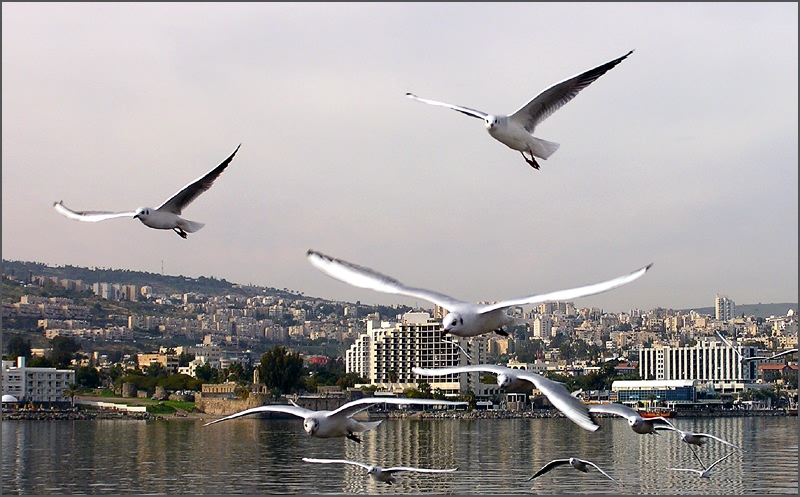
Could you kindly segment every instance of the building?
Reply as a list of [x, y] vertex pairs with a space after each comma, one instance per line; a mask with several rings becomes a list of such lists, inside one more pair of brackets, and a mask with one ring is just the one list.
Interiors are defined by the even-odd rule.
[[[381, 389], [400, 392], [408, 388], [417, 388], [418, 381], [424, 381], [431, 385], [432, 390], [440, 389], [446, 396], [455, 397], [471, 389], [478, 397], [488, 395], [490, 389], [497, 389], [496, 383], [482, 384], [479, 373], [450, 375], [439, 377], [422, 377], [412, 373], [412, 367], [439, 368], [486, 362], [488, 338], [483, 336], [469, 339], [448, 336], [445, 342], [440, 331], [441, 325], [439, 320], [431, 318], [427, 312], [410, 312], [403, 315], [400, 323], [372, 320], [367, 321], [367, 332], [361, 334], [345, 353], [346, 371], [356, 373]], [[459, 346], [472, 358], [470, 362]]]
[[48, 367], [25, 367], [25, 357], [18, 357], [16, 363], [12, 361], [2, 361], [2, 394], [15, 396], [21, 403], [30, 403], [38, 405], [44, 404], [70, 402], [70, 399], [63, 394], [75, 381], [75, 371], [67, 369], [62, 370]]
[[726, 296], [724, 295], [717, 294], [715, 298], [715, 314], [716, 320], [724, 322], [732, 320], [735, 315], [735, 302]]
[[612, 392], [611, 396], [618, 403], [635, 406], [640, 402], [645, 403], [665, 403], [674, 405], [679, 404], [694, 404], [696, 400], [696, 382], [692, 380], [619, 380], [612, 382]]
[[715, 389], [724, 389], [728, 388], [743, 389], [743, 383], [753, 383], [757, 378], [757, 361], [742, 362], [736, 352], [737, 349], [743, 358], [756, 356], [757, 347], [737, 345], [735, 350], [720, 341], [701, 341], [691, 347], [681, 347], [659, 346], [652, 348], [644, 348], [639, 351], [639, 374], [642, 380], [695, 380], [701, 383], [712, 383]]

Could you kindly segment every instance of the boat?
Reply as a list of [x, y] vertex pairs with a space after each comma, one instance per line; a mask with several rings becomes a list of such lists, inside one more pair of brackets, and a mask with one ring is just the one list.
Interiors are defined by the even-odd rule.
[[676, 417], [676, 413], [674, 410], [667, 408], [652, 408], [648, 409], [640, 409], [636, 411], [644, 418], [653, 418], [658, 417], [669, 418]]

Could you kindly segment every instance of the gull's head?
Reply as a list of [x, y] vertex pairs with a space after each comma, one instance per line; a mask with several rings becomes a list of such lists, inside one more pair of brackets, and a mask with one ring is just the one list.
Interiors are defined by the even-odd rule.
[[319, 420], [310, 416], [309, 418], [304, 419], [304, 423], [303, 423], [305, 431], [310, 435], [313, 436], [316, 434], [319, 429]]
[[133, 217], [136, 219], [140, 219], [141, 220], [145, 219], [150, 215], [151, 211], [151, 209], [147, 207], [142, 207], [137, 209]]
[[486, 128], [490, 130], [496, 128], [494, 127], [498, 125], [499, 121], [498, 117], [494, 115], [487, 115], [485, 118], [485, 124]]
[[510, 376], [505, 373], [499, 373], [497, 376], [497, 383], [500, 388], [507, 388], [511, 383], [513, 379]]
[[448, 313], [444, 318], [442, 322], [442, 334], [446, 334], [449, 333], [458, 335], [458, 332], [464, 328], [464, 322], [463, 317], [459, 314], [454, 312], [452, 313]]

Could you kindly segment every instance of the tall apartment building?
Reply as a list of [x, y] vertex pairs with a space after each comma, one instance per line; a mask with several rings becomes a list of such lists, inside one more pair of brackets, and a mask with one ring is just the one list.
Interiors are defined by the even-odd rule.
[[[757, 361], [749, 361], [743, 364], [733, 349], [720, 341], [701, 341], [692, 347], [661, 347], [640, 349], [639, 354], [639, 373], [642, 380], [696, 380], [701, 383], [712, 383], [715, 389], [724, 388], [728, 385], [736, 383], [750, 383], [757, 379]], [[757, 352], [757, 347], [737, 345], [737, 349], [743, 357], [754, 357]]]
[[50, 367], [25, 367], [25, 357], [18, 357], [16, 363], [12, 361], [2, 361], [2, 395], [12, 395], [21, 402], [37, 404], [56, 402], [68, 402], [71, 400], [63, 394], [75, 380], [75, 371], [70, 369], [63, 370]]
[[724, 295], [717, 294], [715, 298], [715, 316], [717, 321], [729, 321], [733, 319], [735, 315], [735, 302], [731, 299]]
[[[345, 354], [346, 372], [354, 372], [365, 378], [378, 387], [395, 391], [401, 391], [407, 388], [416, 388], [418, 379], [429, 383], [432, 389], [441, 389], [445, 395], [453, 397], [470, 390], [480, 397], [497, 391], [497, 383], [483, 384], [479, 373], [462, 374], [437, 377], [419, 376], [412, 372], [412, 367], [431, 368], [450, 367], [469, 364], [486, 363], [488, 337], [483, 336], [467, 339], [451, 336], [446, 337], [447, 342], [442, 340], [440, 320], [431, 318], [427, 312], [410, 312], [403, 315], [401, 323], [367, 321], [367, 331], [359, 336]], [[471, 357], [470, 361], [455, 343], [464, 348]]]

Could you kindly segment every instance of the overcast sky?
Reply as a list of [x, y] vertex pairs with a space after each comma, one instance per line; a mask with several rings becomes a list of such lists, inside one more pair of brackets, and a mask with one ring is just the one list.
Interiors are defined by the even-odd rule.
[[[263, 3], [132, 4], [2, 3], [2, 255], [5, 259], [153, 272], [222, 278], [232, 282], [285, 288], [328, 299], [429, 306], [426, 302], [355, 288], [324, 275], [305, 260], [309, 248], [375, 269], [411, 285], [433, 289], [467, 301], [498, 300], [595, 283], [655, 263], [644, 277], [624, 287], [574, 301], [578, 307], [599, 307], [608, 312], [712, 306], [718, 292], [739, 304], [798, 301], [798, 3], [645, 3], [283, 4]], [[487, 133], [481, 120], [405, 98], [405, 92], [498, 114], [510, 114], [549, 85], [623, 55], [636, 51], [541, 124], [535, 135], [562, 145], [537, 171]], [[58, 199], [73, 209], [122, 211], [157, 205], [226, 158], [241, 143], [238, 155], [212, 188], [183, 211], [184, 217], [207, 225], [184, 240], [172, 232], [151, 229], [131, 218], [84, 224], [58, 215], [51, 206]]]

